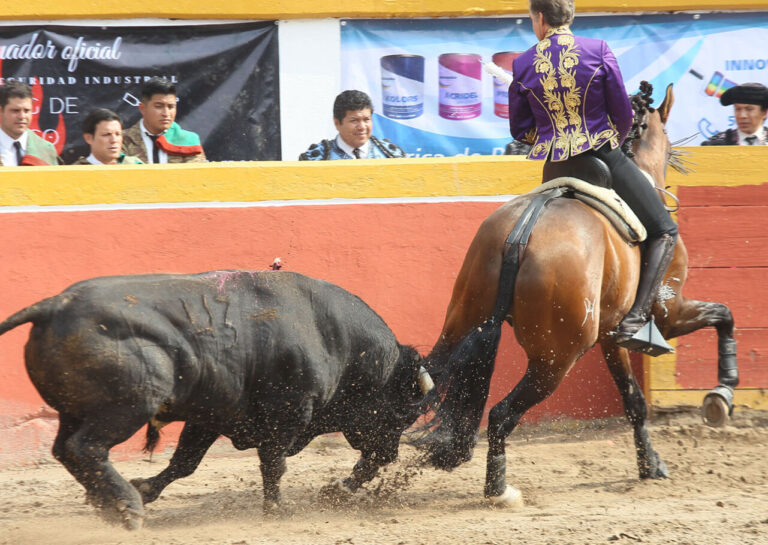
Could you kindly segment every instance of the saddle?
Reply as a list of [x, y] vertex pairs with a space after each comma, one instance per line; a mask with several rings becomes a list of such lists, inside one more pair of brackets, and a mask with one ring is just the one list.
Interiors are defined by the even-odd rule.
[[612, 188], [612, 176], [606, 164], [593, 155], [581, 154], [559, 162], [547, 161], [543, 168], [542, 185], [531, 191], [532, 194], [545, 192], [555, 188], [567, 188], [566, 195], [581, 201], [597, 210], [607, 218], [625, 240], [630, 243], [639, 243], [645, 240], [647, 235], [645, 228], [634, 213]]

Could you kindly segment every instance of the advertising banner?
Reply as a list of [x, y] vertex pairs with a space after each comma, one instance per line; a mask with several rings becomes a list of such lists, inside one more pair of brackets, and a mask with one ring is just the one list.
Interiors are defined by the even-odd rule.
[[54, 144], [66, 164], [90, 153], [82, 137], [81, 123], [93, 108], [108, 108], [121, 115], [125, 129], [140, 120], [138, 106], [142, 83], [154, 75], [164, 77], [176, 83], [178, 95], [177, 121], [182, 128], [199, 133], [208, 160], [280, 160], [279, 83], [277, 29], [273, 21], [231, 24], [167, 26], [9, 26], [0, 28], [0, 84], [12, 79], [24, 81], [32, 87], [35, 96], [32, 129]]
[[[482, 70], [480, 62], [492, 61], [511, 73], [513, 58], [536, 43], [529, 17], [396, 20], [342, 20], [342, 88], [362, 90], [370, 94], [374, 103], [374, 134], [394, 141], [415, 157], [501, 154], [510, 140], [506, 85]], [[751, 81], [768, 84], [768, 50], [761, 46], [768, 38], [768, 13], [631, 15], [627, 16], [577, 16], [572, 28], [575, 34], [606, 40], [616, 55], [629, 93], [636, 92], [642, 79], [653, 83], [655, 104], [662, 102], [667, 84], [674, 84], [675, 102], [667, 128], [672, 141], [694, 135], [689, 145], [696, 145], [713, 134], [735, 126], [732, 107], [721, 107], [718, 98], [729, 86]]]

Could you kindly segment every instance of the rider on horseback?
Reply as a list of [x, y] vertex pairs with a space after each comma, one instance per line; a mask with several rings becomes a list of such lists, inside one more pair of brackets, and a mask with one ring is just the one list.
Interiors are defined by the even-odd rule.
[[653, 304], [667, 268], [672, 259], [678, 232], [676, 224], [644, 174], [625, 154], [620, 147], [632, 127], [633, 112], [616, 59], [605, 41], [574, 36], [569, 27], [574, 17], [574, 0], [530, 0], [529, 6], [533, 29], [539, 42], [515, 60], [513, 66], [514, 80], [509, 89], [510, 127], [513, 138], [532, 145], [528, 158], [558, 162], [583, 154], [598, 158], [608, 166], [613, 179], [613, 188], [632, 210], [647, 230], [647, 238], [642, 256], [642, 267], [634, 304], [619, 325], [614, 340], [620, 345], [627, 343], [648, 322]]

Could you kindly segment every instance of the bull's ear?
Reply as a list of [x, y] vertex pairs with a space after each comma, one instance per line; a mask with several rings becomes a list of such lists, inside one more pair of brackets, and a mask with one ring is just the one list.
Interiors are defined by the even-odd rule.
[[670, 82], [666, 89], [666, 94], [664, 99], [658, 109], [661, 119], [662, 123], [666, 124], [672, 106], [674, 102], [673, 86]]

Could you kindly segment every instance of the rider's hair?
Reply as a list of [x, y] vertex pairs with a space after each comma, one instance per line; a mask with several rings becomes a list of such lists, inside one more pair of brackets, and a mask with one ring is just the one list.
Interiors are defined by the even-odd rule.
[[573, 22], [575, 11], [574, 0], [529, 0], [529, 9], [533, 14], [542, 13], [545, 21], [550, 27], [554, 28], [569, 25]]
[[333, 116], [341, 123], [345, 117], [348, 111], [356, 111], [364, 109], [370, 109], [373, 113], [373, 105], [371, 99], [366, 93], [356, 90], [345, 90], [336, 97], [333, 108]]
[[16, 80], [10, 80], [0, 87], [0, 107], [4, 108], [8, 103], [11, 98], [34, 99], [32, 91], [29, 85], [23, 82]]
[[105, 121], [118, 121], [122, 128], [122, 121], [118, 114], [108, 109], [102, 108], [98, 108], [91, 111], [84, 120], [82, 126], [83, 133], [93, 135], [99, 123]]

